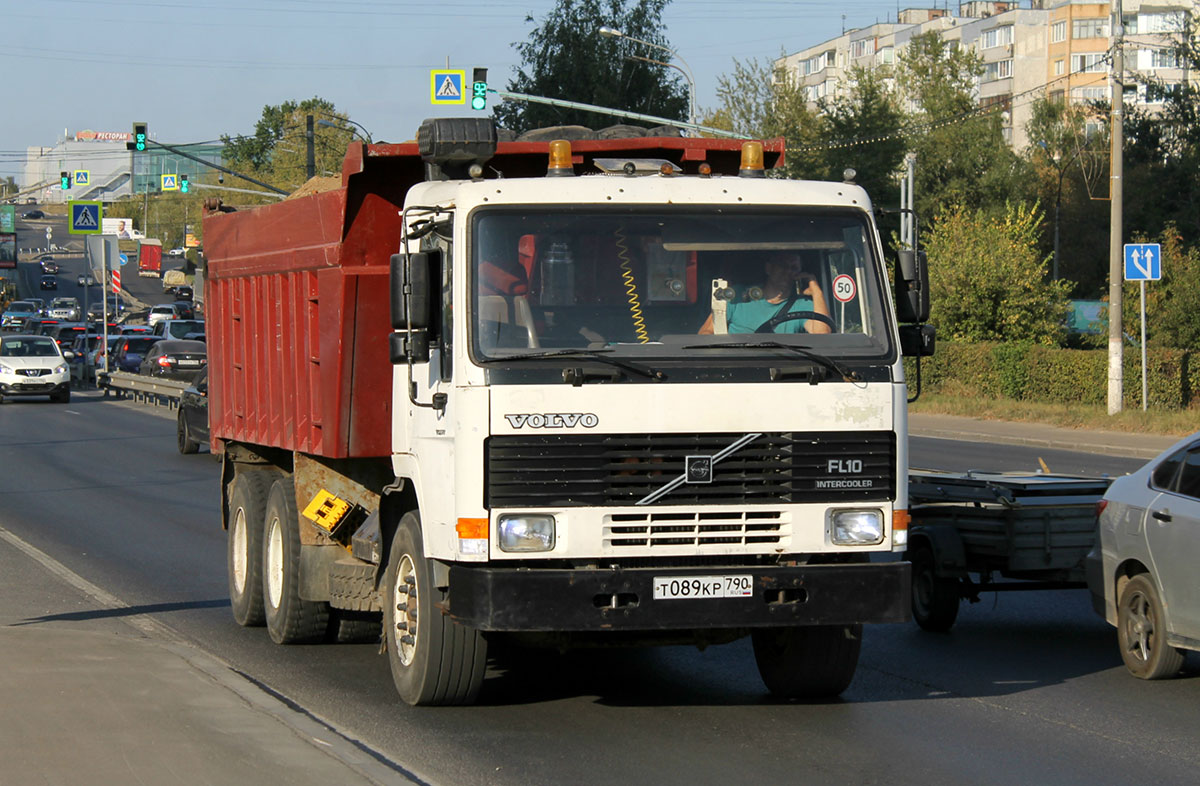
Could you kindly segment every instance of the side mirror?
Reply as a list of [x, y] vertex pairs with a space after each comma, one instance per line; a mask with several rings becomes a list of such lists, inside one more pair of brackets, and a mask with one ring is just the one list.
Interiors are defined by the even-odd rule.
[[900, 325], [899, 332], [901, 351], [902, 355], [908, 357], [927, 357], [934, 355], [936, 342], [936, 333], [934, 325], [918, 324]]
[[924, 323], [929, 319], [930, 305], [928, 272], [925, 251], [899, 250], [895, 276], [895, 296], [898, 320], [907, 323]]
[[66, 350], [62, 352], [64, 359], [68, 360], [68, 361], [72, 360], [76, 357], [76, 353], [71, 350]]
[[391, 318], [393, 330], [428, 329], [436, 327], [437, 308], [441, 294], [441, 253], [438, 249], [408, 255], [408, 265], [403, 254], [393, 254], [390, 261], [391, 283]]

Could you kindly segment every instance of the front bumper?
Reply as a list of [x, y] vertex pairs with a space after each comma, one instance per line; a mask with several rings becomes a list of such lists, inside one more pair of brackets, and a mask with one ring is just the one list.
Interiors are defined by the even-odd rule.
[[10, 396], [31, 395], [52, 395], [60, 393], [69, 389], [69, 376], [63, 375], [52, 378], [19, 378], [15, 381], [9, 376], [0, 381], [0, 395]]
[[[633, 631], [694, 630], [864, 623], [896, 623], [910, 621], [911, 564], [907, 562], [730, 568], [577, 570], [475, 567], [459, 564], [450, 566], [449, 615], [466, 626], [485, 631]], [[654, 579], [708, 577], [719, 574], [752, 576], [754, 593], [749, 597], [731, 598], [654, 600]]]

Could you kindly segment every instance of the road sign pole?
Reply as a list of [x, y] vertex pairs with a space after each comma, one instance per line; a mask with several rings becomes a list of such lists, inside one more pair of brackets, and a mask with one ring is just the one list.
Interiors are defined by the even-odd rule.
[[1147, 361], [1146, 332], [1147, 321], [1146, 306], [1146, 283], [1144, 280], [1140, 282], [1140, 310], [1141, 332], [1141, 355], [1142, 377], [1142, 408], [1145, 412], [1148, 406]]

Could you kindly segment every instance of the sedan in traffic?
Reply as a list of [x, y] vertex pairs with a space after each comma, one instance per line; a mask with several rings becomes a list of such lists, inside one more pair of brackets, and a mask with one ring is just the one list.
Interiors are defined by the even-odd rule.
[[1200, 562], [1200, 432], [1178, 442], [1137, 471], [1114, 481], [1099, 504], [1099, 538], [1087, 561], [1088, 583], [1096, 611], [1117, 628], [1119, 651], [1128, 670], [1136, 677], [1149, 680], [1174, 676], [1182, 668], [1185, 650], [1200, 650], [1200, 583], [1196, 577], [1196, 567]]
[[57, 276], [50, 274], [41, 275], [40, 284], [40, 289], [45, 290], [51, 289], [56, 291], [58, 287]]
[[141, 363], [149, 349], [163, 338], [152, 336], [137, 336], [132, 335], [122, 337], [126, 339], [115, 347], [110, 364], [110, 370], [134, 373], [139, 373]]
[[39, 220], [45, 218], [45, 213], [39, 209], [34, 209], [22, 213], [22, 219]]
[[7, 330], [18, 330], [28, 318], [36, 316], [39, 312], [35, 303], [24, 300], [11, 302], [0, 318], [0, 328]]
[[45, 258], [40, 261], [40, 266], [43, 273], [48, 274], [56, 274], [60, 272], [60, 265], [51, 258]]
[[209, 440], [208, 401], [207, 402], [208, 380], [207, 367], [203, 367], [196, 375], [192, 382], [181, 394], [177, 418], [177, 443], [179, 452], [183, 454], [193, 454], [198, 452], [201, 444], [207, 444]]
[[206, 344], [199, 341], [166, 339], [155, 343], [146, 353], [140, 364], [139, 373], [148, 376], [182, 380], [191, 380], [199, 370], [206, 365]]

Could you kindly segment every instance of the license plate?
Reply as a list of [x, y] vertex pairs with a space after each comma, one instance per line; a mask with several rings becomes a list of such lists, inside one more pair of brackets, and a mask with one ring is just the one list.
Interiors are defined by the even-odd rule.
[[181, 359], [176, 362], [180, 366], [200, 366], [200, 361], [196, 360]]
[[716, 576], [658, 577], [653, 578], [654, 600], [679, 599], [705, 599], [739, 597], [753, 597], [753, 578], [748, 575], [714, 575]]

